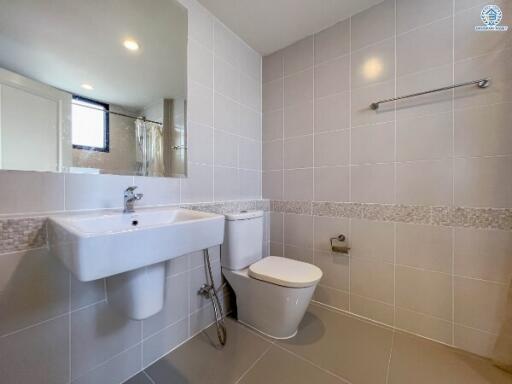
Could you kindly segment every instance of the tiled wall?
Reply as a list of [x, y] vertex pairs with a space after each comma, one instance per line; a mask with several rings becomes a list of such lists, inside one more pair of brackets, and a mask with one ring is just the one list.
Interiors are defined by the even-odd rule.
[[[0, 171], [0, 333], [0, 381], [5, 384], [16, 383], [120, 383], [206, 326], [212, 319], [208, 304], [196, 295], [197, 288], [204, 282], [205, 274], [200, 255], [190, 255], [174, 260], [168, 267], [166, 304], [164, 311], [145, 321], [133, 321], [116, 314], [106, 302], [104, 281], [82, 283], [76, 280], [46, 248], [40, 220], [7, 220], [17, 216], [29, 217], [44, 216], [52, 212], [107, 208], [121, 208], [123, 190], [130, 185], [138, 185], [144, 197], [136, 206], [148, 206], [261, 198], [261, 56], [247, 46], [194, 0], [182, 0], [189, 11], [189, 120], [188, 124], [189, 178], [175, 179]], [[218, 250], [214, 250], [216, 282], [220, 284], [220, 268]]]
[[[271, 216], [271, 253], [313, 262], [322, 268], [324, 276], [316, 292], [316, 300], [430, 338], [484, 355], [489, 355], [503, 319], [503, 309], [512, 273], [512, 75], [512, 32], [476, 33], [473, 27], [480, 24], [481, 1], [447, 0], [386, 0], [380, 4], [265, 58], [263, 64], [263, 197], [274, 200]], [[485, 90], [469, 87], [381, 105], [378, 111], [369, 110], [369, 103], [379, 100], [475, 79], [492, 77], [492, 85]], [[340, 233], [347, 235], [351, 249], [349, 256], [330, 253], [329, 238]], [[512, 26], [512, 1], [496, 1], [503, 11], [503, 25]], [[317, 202], [344, 202], [349, 204], [321, 204]]]

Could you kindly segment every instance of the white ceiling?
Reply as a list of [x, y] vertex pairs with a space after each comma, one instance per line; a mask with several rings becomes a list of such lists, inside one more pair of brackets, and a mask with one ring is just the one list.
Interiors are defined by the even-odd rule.
[[[187, 11], [177, 1], [165, 0], [86, 0], [0, 0], [0, 66], [9, 70], [69, 92], [137, 111], [164, 98], [184, 98], [186, 93]], [[139, 52], [128, 52], [122, 44], [125, 38], [132, 38], [140, 43]], [[95, 90], [87, 91], [80, 87], [84, 83], [92, 84]]]
[[340, 21], [383, 1], [384, 0], [199, 0], [204, 6], [256, 50], [261, 54], [266, 55], [274, 52]]

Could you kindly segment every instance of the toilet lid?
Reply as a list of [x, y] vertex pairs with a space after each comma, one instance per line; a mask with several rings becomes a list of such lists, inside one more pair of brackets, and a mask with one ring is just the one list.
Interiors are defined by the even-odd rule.
[[299, 288], [312, 286], [318, 282], [322, 276], [322, 271], [317, 267], [311, 264], [281, 257], [268, 256], [251, 265], [248, 272], [249, 276], [254, 278], [260, 280], [287, 287]]

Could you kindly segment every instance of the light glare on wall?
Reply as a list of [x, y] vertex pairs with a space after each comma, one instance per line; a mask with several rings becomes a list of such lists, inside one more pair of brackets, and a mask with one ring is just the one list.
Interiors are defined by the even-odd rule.
[[131, 51], [138, 51], [139, 49], [139, 45], [136, 41], [131, 39], [128, 39], [124, 41], [123, 44], [125, 48]]
[[364, 63], [363, 68], [363, 73], [364, 77], [370, 80], [376, 79], [382, 72], [383, 68], [383, 65], [381, 60], [377, 58], [370, 58]]

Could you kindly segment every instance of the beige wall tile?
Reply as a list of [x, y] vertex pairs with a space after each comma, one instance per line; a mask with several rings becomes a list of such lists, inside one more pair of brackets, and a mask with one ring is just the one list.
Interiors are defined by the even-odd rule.
[[453, 59], [452, 53], [453, 49], [452, 32], [453, 34], [453, 22], [452, 18], [446, 18], [402, 35], [397, 36], [397, 75], [402, 76], [451, 63]]
[[474, 108], [455, 111], [455, 155], [463, 157], [501, 155], [512, 154], [512, 131], [510, 128], [510, 121], [512, 121], [512, 104], [508, 103]]
[[271, 171], [267, 172], [262, 172], [262, 192], [263, 198], [277, 200], [283, 200], [283, 171]]
[[270, 241], [273, 242], [282, 243], [283, 241], [283, 234], [284, 216], [282, 213], [274, 212], [270, 212]]
[[395, 111], [393, 102], [387, 103], [380, 106], [377, 112], [370, 109], [370, 104], [379, 100], [393, 98], [395, 95], [395, 81], [390, 81], [356, 89], [351, 92], [351, 121], [352, 127], [377, 123], [380, 122], [387, 122], [395, 120]]
[[306, 136], [302, 136], [293, 138], [285, 139], [284, 142], [283, 164], [285, 169], [307, 168], [313, 166], [313, 135]]
[[214, 195], [215, 201], [222, 201], [235, 200], [240, 198], [240, 191], [239, 174], [237, 168], [232, 168], [222, 167], [214, 167]]
[[324, 97], [340, 93], [348, 90], [349, 88], [350, 65], [349, 56], [344, 56], [319, 65], [315, 67], [315, 97], [317, 98]]
[[449, 321], [452, 319], [452, 277], [447, 274], [416, 269], [400, 266], [396, 266], [396, 305], [400, 307]]
[[201, 44], [192, 39], [188, 39], [188, 78], [210, 88], [213, 88], [213, 53]]
[[458, 348], [486, 357], [492, 357], [496, 341], [498, 337], [493, 334], [479, 331], [475, 329], [462, 326], [456, 324], [454, 327], [454, 345]]
[[304, 135], [313, 133], [314, 129], [314, 106], [313, 101], [307, 101], [307, 102], [291, 106], [285, 108], [284, 115], [284, 138]]
[[261, 199], [261, 172], [258, 170], [250, 170], [238, 169], [239, 187], [239, 199]]
[[[397, 102], [397, 119], [416, 119], [422, 116], [435, 114], [452, 111], [453, 103], [453, 91], [449, 90], [411, 98], [404, 99]], [[414, 73], [403, 76], [397, 78], [397, 95], [401, 96], [443, 87], [452, 84], [453, 78], [453, 66], [450, 62], [449, 64], [429, 69], [418, 73]]]
[[313, 99], [314, 90], [313, 87], [314, 80], [313, 77], [313, 69], [308, 69], [285, 78], [284, 83], [284, 104], [286, 107], [307, 102], [308, 101]]
[[458, 324], [497, 334], [500, 331], [505, 314], [507, 295], [507, 286], [505, 285], [479, 280], [464, 278], [455, 276], [454, 281], [454, 321]]
[[283, 196], [285, 200], [292, 200], [311, 201], [313, 198], [313, 168], [308, 169], [288, 170], [284, 171], [284, 177]]
[[366, 10], [357, 14], [351, 18], [351, 46], [352, 50], [356, 50], [367, 45], [380, 41], [388, 37], [392, 37], [395, 32], [395, 2], [392, 0], [385, 0], [385, 1]]
[[284, 73], [286, 77], [297, 72], [304, 70], [313, 66], [314, 62], [314, 38], [311, 36], [292, 44], [294, 45], [289, 46], [283, 50], [284, 64]]
[[512, 168], [512, 155], [507, 157], [487, 158], [455, 159], [454, 177], [455, 181], [455, 205], [461, 206], [488, 207], [505, 208], [512, 207], [512, 179], [509, 172]]
[[240, 126], [238, 131], [240, 135], [255, 140], [261, 141], [262, 137], [262, 121], [261, 108], [257, 111], [247, 107], [243, 105], [240, 105]]
[[369, 85], [394, 79], [395, 75], [395, 47], [394, 38], [390, 38], [379, 43], [361, 49], [352, 53], [351, 58], [351, 86], [353, 89]]
[[213, 128], [194, 123], [189, 122], [187, 130], [187, 144], [188, 148], [187, 152], [189, 161], [195, 163], [213, 165], [213, 132], [214, 132]]
[[234, 65], [220, 58], [216, 55], [214, 59], [214, 82], [215, 92], [235, 100], [240, 100], [240, 74], [238, 68]]
[[143, 365], [147, 366], [160, 358], [186, 340], [188, 336], [188, 317], [164, 329], [157, 334], [150, 337], [143, 341]]
[[350, 146], [350, 133], [348, 129], [340, 131], [317, 134], [314, 136], [315, 159], [314, 163], [315, 167], [324, 166], [349, 165]]
[[[124, 316], [117, 314], [108, 303], [104, 302], [71, 314], [71, 366], [72, 378], [76, 378], [80, 376], [101, 363], [134, 345], [140, 342], [141, 331], [140, 330], [140, 322], [128, 319]], [[105, 338], [104, 335], [110, 335]]]
[[348, 128], [350, 127], [350, 95], [348, 91], [340, 94], [330, 96], [318, 99], [315, 100], [315, 132], [319, 133], [320, 132], [330, 131]]
[[234, 134], [239, 134], [240, 126], [240, 105], [235, 101], [222, 95], [215, 93], [214, 118], [214, 124], [215, 128], [221, 130]]
[[448, 227], [397, 223], [397, 228], [396, 239], [397, 243], [396, 252], [396, 262], [399, 264], [436, 271], [450, 273], [452, 272], [452, 229]]
[[276, 256], [280, 256], [284, 257], [284, 248], [283, 244], [279, 243], [275, 243], [271, 242], [270, 245], [270, 255]]
[[188, 90], [187, 111], [189, 120], [197, 123], [209, 126], [213, 126], [213, 104], [214, 98], [212, 89], [203, 86], [197, 83], [189, 83]]
[[439, 160], [437, 161], [425, 161], [410, 163], [398, 163], [396, 169], [396, 176], [397, 202], [402, 204], [419, 205], [435, 205], [448, 206], [452, 205], [453, 185], [452, 160]]
[[388, 222], [384, 222], [356, 219], [350, 219], [350, 237], [348, 241], [351, 248], [350, 253], [351, 257], [356, 258], [360, 257], [377, 259], [384, 262], [394, 263], [394, 254], [395, 224]]
[[400, 329], [438, 341], [448, 344], [452, 344], [452, 322], [436, 318], [402, 308], [398, 307], [396, 309], [396, 327]]
[[384, 263], [376, 259], [352, 258], [350, 266], [350, 292], [357, 295], [373, 299], [390, 304], [394, 303], [394, 267], [392, 264]]
[[271, 170], [279, 170], [283, 169], [283, 140], [274, 140], [276, 141], [267, 142], [263, 144], [262, 153], [262, 168], [264, 171]]
[[214, 140], [215, 144], [214, 151], [214, 164], [221, 166], [237, 167], [238, 163], [238, 147], [239, 139], [237, 136], [218, 130], [214, 130]]
[[308, 263], [313, 263], [313, 250], [308, 248], [302, 247], [297, 247], [289, 245], [285, 245], [284, 248], [284, 257], [299, 261], [305, 262]]
[[389, 122], [387, 123], [359, 127], [351, 129], [351, 163], [355, 164], [380, 163], [393, 162], [395, 154], [395, 122]]
[[272, 112], [264, 113], [262, 120], [262, 135], [263, 141], [269, 141], [283, 138], [284, 120], [284, 111], [279, 110]]
[[267, 112], [278, 110], [283, 108], [284, 83], [283, 80], [276, 80], [271, 82], [263, 84], [262, 91], [262, 108], [264, 113]]
[[0, 255], [0, 314], [0, 335], [4, 335], [34, 324], [41, 322], [68, 312], [69, 308], [69, 274], [62, 263], [46, 249], [28, 251]]
[[270, 55], [263, 57], [262, 64], [262, 69], [263, 83], [265, 83], [284, 77], [283, 64], [283, 51], [281, 50]]
[[[70, 292], [71, 310], [75, 310], [98, 302], [106, 299], [105, 283], [104, 279], [87, 282], [81, 282], [72, 274], [70, 274]], [[188, 265], [188, 259], [187, 261], [187, 267]]]
[[350, 294], [350, 308], [351, 312], [370, 319], [392, 326], [394, 322], [394, 306], [378, 301], [370, 299], [357, 295]]
[[30, 328], [2, 339], [0, 346], [0, 356], [2, 363], [2, 382], [9, 383], [66, 383], [69, 379], [69, 316], [63, 316], [51, 321]]
[[512, 102], [512, 74], [509, 68], [509, 64], [512, 57], [512, 49], [508, 49], [501, 51], [496, 51], [490, 52], [482, 56], [456, 62], [454, 70], [455, 74], [455, 82], [464, 82], [482, 78], [492, 78], [492, 85], [484, 89], [469, 87], [463, 87], [455, 90], [455, 108], [465, 108], [507, 102]]
[[216, 55], [220, 57], [224, 60], [234, 65], [238, 65], [240, 58], [240, 46], [241, 42], [239, 38], [232, 32], [221, 23], [215, 19], [214, 24], [214, 50]]
[[389, 204], [394, 202], [394, 164], [385, 164], [383, 165], [363, 165], [351, 167], [351, 199], [355, 202], [378, 203]]
[[181, 273], [181, 274], [169, 277], [166, 279], [164, 307], [161, 311], [147, 319], [143, 320], [143, 337], [146, 338], [160, 331], [164, 328], [188, 316], [189, 314], [188, 285], [188, 273]]
[[340, 236], [338, 235], [343, 234], [348, 238], [349, 228], [349, 223], [348, 219], [344, 218], [332, 217], [324, 217], [314, 216], [314, 249], [320, 251], [327, 252], [331, 252], [330, 242], [330, 238]]
[[21, 172], [0, 170], [0, 192], [3, 197], [0, 203], [0, 214], [39, 212], [59, 211], [64, 209], [64, 175], [60, 174], [41, 172]]
[[401, 34], [405, 32], [440, 19], [448, 17], [452, 15], [452, 2], [444, 0], [422, 1], [424, 0], [397, 0], [396, 5], [396, 13], [397, 33]]
[[314, 43], [315, 47], [315, 64], [317, 64], [348, 54], [350, 50], [350, 20], [346, 19], [316, 34]]
[[317, 265], [322, 271], [323, 275], [320, 284], [324, 286], [348, 292], [350, 287], [350, 265], [349, 258], [350, 257], [334, 253], [315, 251], [314, 258], [315, 265]]
[[512, 236], [510, 232], [504, 231], [481, 230], [466, 228], [454, 228], [454, 273], [457, 275], [505, 283], [509, 283], [512, 276]]
[[286, 214], [284, 216], [284, 240], [285, 244], [299, 247], [303, 247], [313, 249], [313, 217], [308, 215]]
[[400, 118], [397, 122], [397, 161], [432, 160], [448, 158], [452, 156], [453, 134], [453, 114], [451, 112], [425, 116], [418, 118]]
[[314, 295], [313, 300], [317, 301], [323, 304], [325, 304], [338, 309], [345, 310], [349, 310], [349, 295], [347, 292], [339, 290], [319, 284], [316, 289]]
[[213, 170], [212, 166], [208, 166], [189, 164], [187, 178], [182, 180], [181, 185], [181, 196], [182, 202], [204, 202], [213, 200]]
[[[475, 7], [456, 14], [455, 19], [454, 42], [455, 40], [455, 58], [456, 60], [483, 55], [491, 51], [512, 47], [512, 41], [508, 33], [472, 33], [475, 26], [483, 25], [480, 17], [481, 7]], [[503, 13], [503, 17], [501, 25], [512, 25], [512, 7], [509, 1], [502, 0], [492, 3], [500, 6]]]
[[314, 201], [324, 201], [345, 202], [349, 201], [349, 192], [350, 186], [349, 167], [343, 166], [338, 167], [329, 167], [315, 168], [314, 177]]

